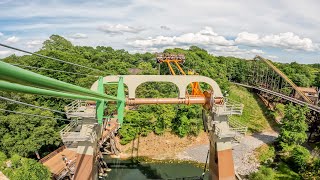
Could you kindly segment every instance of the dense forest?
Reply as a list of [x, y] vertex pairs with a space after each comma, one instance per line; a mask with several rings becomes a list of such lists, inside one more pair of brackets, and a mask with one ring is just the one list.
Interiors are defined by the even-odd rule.
[[[157, 64], [153, 53], [142, 53], [131, 54], [124, 50], [115, 50], [110, 47], [96, 46], [98, 47], [76, 46], [69, 41], [58, 35], [53, 35], [43, 43], [43, 47], [36, 53], [87, 66], [104, 71], [105, 73], [91, 71], [68, 64], [61, 63], [35, 56], [26, 55], [22, 56], [12, 55], [3, 59], [4, 61], [43, 75], [83, 87], [89, 88], [98, 76], [104, 76], [114, 74], [130, 74], [132, 69], [138, 69], [138, 74], [170, 74], [165, 64]], [[8, 177], [19, 180], [20, 174], [7, 169], [2, 163], [7, 159], [11, 159], [14, 163], [18, 157], [22, 161], [15, 166], [22, 171], [41, 171], [37, 168], [27, 169], [33, 161], [27, 158], [36, 158], [35, 151], [42, 157], [62, 144], [58, 133], [68, 122], [60, 120], [26, 116], [3, 111], [0, 111], [0, 166], [0, 170], [7, 173]], [[125, 144], [131, 141], [138, 135], [146, 135], [151, 132], [159, 134], [169, 131], [182, 137], [188, 135], [197, 135], [202, 128], [201, 111], [201, 106], [169, 105], [153, 105], [145, 106], [141, 105], [134, 110], [127, 110], [123, 126], [120, 130], [121, 143]], [[201, 75], [209, 77], [215, 80], [226, 95], [230, 89], [229, 79], [242, 77], [241, 67], [246, 67], [247, 61], [243, 59], [210, 55], [207, 51], [195, 46], [193, 46], [186, 50], [177, 48], [164, 50], [169, 53], [180, 53], [186, 55], [186, 62], [181, 66], [186, 70], [193, 70]], [[293, 62], [289, 64], [276, 63], [276, 65], [296, 83], [300, 86], [315, 86], [320, 87], [320, 64], [304, 65]], [[65, 99], [7, 92], [0, 92], [1, 96], [6, 97], [28, 103], [63, 111], [64, 106], [72, 101]], [[139, 87], [137, 91], [137, 97], [174, 97], [178, 94], [177, 89], [174, 85], [166, 83], [148, 83]], [[37, 109], [1, 100], [0, 109], [60, 118], [66, 118], [61, 114]], [[115, 87], [106, 87], [106, 94], [115, 94]], [[39, 167], [43, 173], [39, 173], [43, 180], [47, 173], [45, 168]], [[113, 108], [111, 104], [107, 113], [112, 113]], [[200, 84], [203, 89], [209, 88], [204, 84]], [[29, 177], [34, 180], [40, 177]], [[52, 71], [54, 69], [60, 71]]]

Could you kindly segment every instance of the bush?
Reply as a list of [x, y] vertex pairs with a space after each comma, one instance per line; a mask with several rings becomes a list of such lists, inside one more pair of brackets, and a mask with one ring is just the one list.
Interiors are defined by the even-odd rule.
[[265, 163], [269, 160], [273, 160], [275, 156], [275, 148], [272, 146], [264, 145], [260, 147], [259, 147], [256, 152], [257, 152], [257, 157], [260, 163]]
[[266, 166], [261, 166], [258, 171], [250, 174], [249, 177], [250, 180], [274, 180], [275, 178], [275, 173], [273, 169], [272, 168], [264, 167]]
[[279, 162], [279, 164], [277, 164], [276, 170], [277, 174], [276, 175], [276, 179], [291, 180], [297, 180], [302, 179], [299, 174], [298, 174], [291, 169], [290, 168], [288, 165], [283, 162]]
[[293, 148], [293, 149], [290, 153], [291, 155], [289, 159], [290, 165], [294, 170], [301, 172], [301, 171], [305, 171], [307, 167], [308, 163], [310, 160], [310, 156], [311, 156], [309, 151], [305, 147], [298, 145]]
[[51, 178], [51, 174], [47, 167], [46, 167], [40, 163], [35, 160], [27, 158], [24, 158], [18, 155], [14, 155], [8, 160], [11, 161], [11, 166], [9, 167], [5, 166], [7, 165], [2, 165], [3, 172], [6, 176], [12, 180], [23, 180], [21, 179], [36, 180], [40, 179], [43, 180], [50, 180]]

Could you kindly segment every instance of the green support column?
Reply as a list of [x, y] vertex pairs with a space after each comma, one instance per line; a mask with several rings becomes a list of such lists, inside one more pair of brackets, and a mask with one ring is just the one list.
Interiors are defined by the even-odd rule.
[[[105, 106], [105, 100], [99, 100], [101, 101], [96, 101], [96, 113], [98, 122], [101, 126], [103, 123], [104, 110]], [[98, 82], [98, 92], [102, 94], [104, 94], [104, 90], [103, 77], [99, 77]]]
[[125, 107], [125, 97], [124, 86], [123, 79], [122, 75], [119, 79], [117, 95], [117, 99], [120, 99], [117, 102], [117, 108], [118, 118], [118, 122], [120, 125], [121, 126], [123, 122]]

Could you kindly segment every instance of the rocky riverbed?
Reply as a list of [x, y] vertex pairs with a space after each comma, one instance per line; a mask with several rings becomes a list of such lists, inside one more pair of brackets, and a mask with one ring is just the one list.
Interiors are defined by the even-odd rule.
[[[206, 133], [202, 132], [198, 137], [190, 137], [180, 138], [176, 136], [166, 132], [163, 136], [157, 136], [153, 134], [149, 135], [146, 137], [142, 137], [138, 140], [136, 140], [131, 143], [121, 147], [122, 151], [121, 156], [123, 158], [142, 156], [160, 160], [172, 159], [194, 161], [201, 163], [205, 163], [207, 155], [209, 148], [209, 141]], [[278, 135], [278, 133], [274, 131], [267, 131], [260, 133], [255, 133], [251, 135], [248, 135], [241, 139], [240, 143], [235, 143], [233, 147], [233, 156], [234, 160], [235, 168], [238, 174], [243, 175], [247, 175], [257, 170], [259, 164], [256, 159], [254, 155], [254, 150], [262, 145], [266, 143], [270, 143], [274, 141]]]
[[[243, 175], [247, 175], [252, 172], [256, 171], [259, 166], [259, 164], [255, 158], [254, 154], [254, 150], [262, 145], [266, 143], [270, 143], [274, 141], [278, 135], [278, 133], [273, 131], [266, 131], [268, 132], [257, 133], [250, 135], [246, 136], [242, 139], [241, 139], [240, 143], [235, 143], [233, 147], [233, 156], [235, 167], [237, 173]], [[176, 159], [182, 159], [195, 161], [203, 163], [207, 162], [206, 161], [206, 157], [209, 147], [209, 143], [204, 145], [199, 145], [188, 148], [181, 152], [176, 155]]]

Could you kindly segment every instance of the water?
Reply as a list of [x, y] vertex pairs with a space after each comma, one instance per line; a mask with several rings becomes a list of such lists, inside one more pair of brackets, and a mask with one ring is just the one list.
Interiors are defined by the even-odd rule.
[[[103, 179], [108, 180], [136, 180], [159, 179], [169, 179], [167, 180], [176, 179], [200, 179], [200, 177], [203, 172], [203, 168], [198, 167], [194, 164], [187, 162], [168, 161], [162, 162], [161, 161], [151, 162], [140, 161], [140, 163], [136, 161], [132, 160], [109, 159], [107, 162], [108, 166], [113, 170], [107, 174], [109, 176]], [[204, 179], [208, 179], [208, 172], [206, 172]]]

